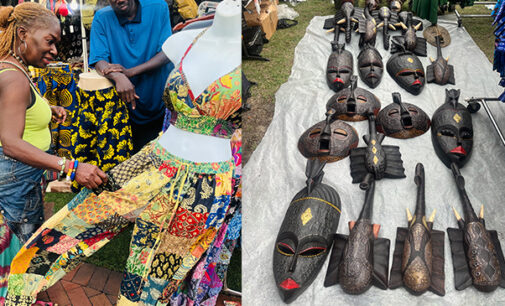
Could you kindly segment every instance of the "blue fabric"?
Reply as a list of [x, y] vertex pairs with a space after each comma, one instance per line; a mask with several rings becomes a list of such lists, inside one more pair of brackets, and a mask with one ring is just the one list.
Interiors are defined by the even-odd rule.
[[[110, 6], [100, 9], [95, 15], [92, 23], [90, 39], [91, 41], [89, 63], [93, 65], [101, 60], [115, 64], [120, 64], [127, 69], [143, 64], [159, 53], [165, 40], [172, 34], [170, 24], [169, 11], [166, 2], [162, 0], [139, 0], [140, 4], [136, 18], [121, 25], [120, 21]], [[161, 99], [168, 75], [173, 68], [173, 64], [169, 63], [153, 71], [136, 76], [130, 79], [134, 85], [136, 93], [140, 98], [137, 102], [137, 106], [135, 110], [130, 109], [131, 119], [138, 124], [144, 124], [158, 119], [164, 115], [164, 104]], [[139, 15], [141, 22], [136, 22]]]
[[23, 242], [30, 237], [43, 222], [43, 205], [41, 185], [41, 181], [44, 170], [35, 168], [6, 156], [3, 152], [3, 148], [0, 146], [0, 212], [5, 218], [10, 228], [18, 237]]

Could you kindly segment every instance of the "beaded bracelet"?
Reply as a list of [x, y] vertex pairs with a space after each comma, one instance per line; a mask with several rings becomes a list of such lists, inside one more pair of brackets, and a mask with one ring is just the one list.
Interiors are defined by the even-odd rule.
[[73, 171], [74, 163], [73, 161], [70, 161], [70, 163], [68, 171], [66, 176], [66, 180], [69, 181], [71, 180], [71, 175]]
[[79, 161], [75, 160], [74, 161], [72, 172], [70, 179], [73, 181], [75, 177], [77, 168], [78, 166], [78, 162]]
[[61, 167], [61, 169], [59, 173], [59, 177], [62, 177], [64, 173], [64, 171], [66, 164], [66, 158], [65, 156], [63, 157], [58, 161], [58, 165], [62, 166]]

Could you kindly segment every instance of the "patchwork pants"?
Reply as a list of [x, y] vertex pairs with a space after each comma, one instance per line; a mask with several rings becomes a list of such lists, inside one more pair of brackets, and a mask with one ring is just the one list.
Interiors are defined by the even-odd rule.
[[95, 252], [108, 242], [131, 222], [135, 223], [130, 248], [130, 253], [121, 287], [118, 305], [155, 304], [167, 304], [189, 272], [211, 245], [222, 225], [231, 200], [234, 160], [214, 163], [196, 163], [179, 158], [165, 151], [155, 140], [131, 158], [111, 170], [109, 174], [117, 187], [97, 195], [84, 188], [73, 200], [42, 225], [16, 256], [12, 262], [6, 305], [31, 305], [39, 292], [50, 287], [78, 265], [82, 260]]

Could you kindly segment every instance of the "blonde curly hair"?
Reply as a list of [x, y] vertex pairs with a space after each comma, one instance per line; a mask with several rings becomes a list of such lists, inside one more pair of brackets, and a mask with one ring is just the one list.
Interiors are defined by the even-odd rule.
[[0, 58], [4, 58], [7, 57], [14, 46], [17, 38], [16, 32], [17, 28], [21, 26], [29, 30], [36, 26], [42, 28], [51, 25], [58, 20], [54, 13], [38, 3], [32, 2], [25, 2], [14, 7], [10, 6], [0, 7]]

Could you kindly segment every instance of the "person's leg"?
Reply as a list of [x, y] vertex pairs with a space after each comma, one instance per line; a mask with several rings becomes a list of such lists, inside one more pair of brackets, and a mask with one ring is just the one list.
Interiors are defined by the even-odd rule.
[[134, 153], [138, 152], [143, 147], [152, 140], [156, 138], [162, 130], [164, 118], [164, 116], [157, 119], [146, 124], [137, 124], [131, 120], [131, 124], [133, 143], [133, 149]]
[[41, 185], [43, 170], [34, 168], [4, 155], [0, 146], [0, 213], [5, 217], [7, 225], [17, 236], [23, 244], [37, 229], [44, 222], [43, 213], [43, 203]]

